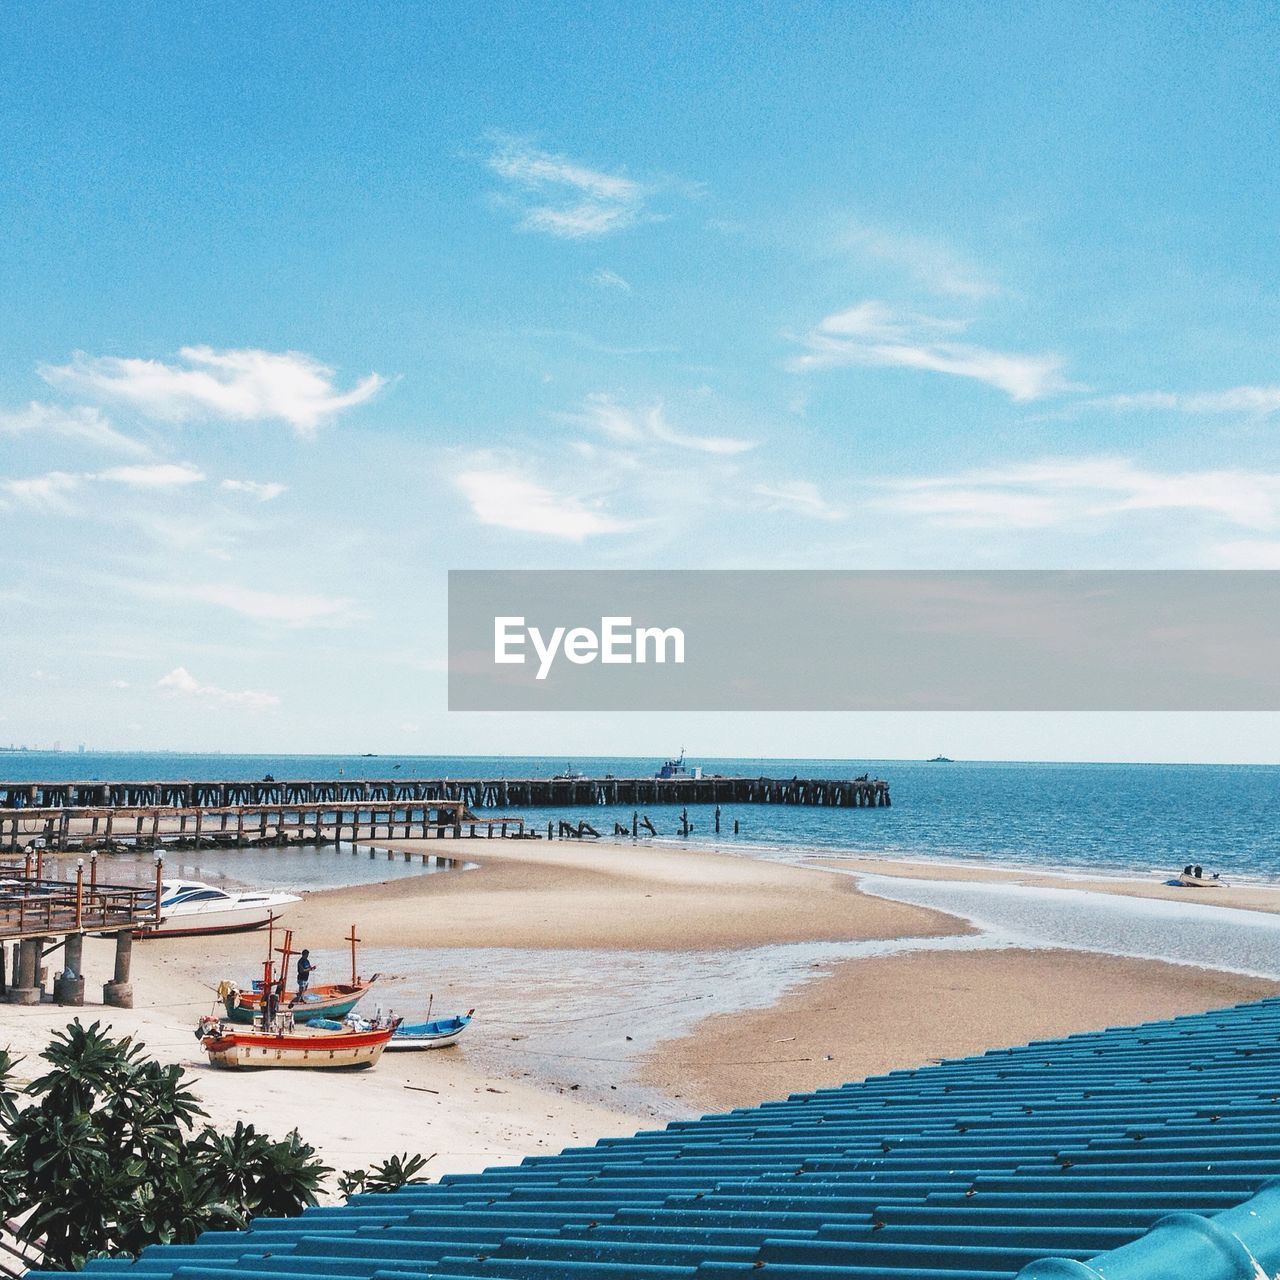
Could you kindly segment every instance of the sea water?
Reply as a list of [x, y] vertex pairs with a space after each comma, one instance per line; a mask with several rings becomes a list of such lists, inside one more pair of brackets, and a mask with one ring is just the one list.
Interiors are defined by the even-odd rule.
[[[679, 806], [641, 805], [663, 842], [707, 842], [767, 857], [790, 858], [807, 851], [852, 851], [1081, 872], [1168, 873], [1194, 862], [1238, 879], [1280, 881], [1280, 766], [1015, 763], [699, 758], [704, 775], [845, 778], [867, 773], [889, 781], [893, 803], [890, 808], [836, 809], [784, 805], [722, 805], [717, 840], [714, 806], [688, 806], [691, 835], [681, 838]], [[661, 764], [652, 758], [477, 757], [216, 755], [2, 752], [0, 776], [7, 780], [249, 779], [318, 777], [547, 778], [571, 766], [589, 776], [647, 777]], [[545, 834], [548, 821], [588, 822], [606, 837], [618, 823], [630, 832], [635, 806], [505, 808]]]

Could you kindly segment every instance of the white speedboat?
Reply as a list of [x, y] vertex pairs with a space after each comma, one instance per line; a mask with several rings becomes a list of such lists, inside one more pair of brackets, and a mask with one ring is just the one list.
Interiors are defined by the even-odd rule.
[[252, 890], [226, 890], [198, 881], [162, 881], [158, 922], [138, 930], [137, 936], [181, 936], [251, 930], [260, 927], [277, 918], [291, 905], [301, 900], [298, 895], [274, 891]]

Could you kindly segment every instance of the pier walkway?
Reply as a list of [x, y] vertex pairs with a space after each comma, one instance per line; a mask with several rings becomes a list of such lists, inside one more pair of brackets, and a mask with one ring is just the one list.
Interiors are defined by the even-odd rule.
[[12, 1004], [38, 1004], [44, 995], [46, 959], [61, 950], [63, 967], [53, 984], [53, 997], [58, 1004], [77, 1006], [84, 1004], [83, 944], [86, 933], [114, 936], [116, 946], [113, 976], [103, 986], [103, 1004], [132, 1008], [131, 955], [135, 931], [157, 920], [161, 863], [157, 863], [154, 888], [99, 884], [97, 858], [91, 859], [87, 874], [83, 859], [65, 880], [47, 875], [41, 854], [27, 854], [22, 862], [0, 863], [0, 999]]
[[471, 809], [600, 805], [779, 804], [832, 807], [884, 807], [890, 804], [889, 783], [866, 776], [853, 779], [787, 779], [708, 776], [622, 778], [607, 776], [597, 778], [351, 779], [347, 778], [244, 781], [128, 781], [0, 782], [0, 810], [73, 807], [85, 810], [115, 808], [228, 809], [238, 806], [281, 808], [455, 803]]
[[57, 851], [107, 849], [117, 845], [148, 848], [220, 846], [233, 848], [300, 843], [335, 843], [346, 840], [459, 838], [524, 835], [524, 821], [519, 817], [473, 815], [460, 800], [357, 805], [253, 804], [218, 807], [172, 807], [161, 805], [80, 808], [70, 805], [35, 808], [0, 808], [0, 849], [19, 850], [35, 845]]

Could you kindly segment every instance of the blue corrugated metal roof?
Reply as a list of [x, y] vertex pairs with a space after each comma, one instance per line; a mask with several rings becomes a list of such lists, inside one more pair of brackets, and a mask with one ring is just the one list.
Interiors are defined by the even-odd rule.
[[1225, 1010], [1001, 1050], [691, 1121], [385, 1195], [363, 1195], [340, 1207], [318, 1207], [292, 1219], [260, 1219], [244, 1232], [209, 1232], [192, 1245], [151, 1247], [133, 1264], [91, 1263], [88, 1271], [125, 1271], [119, 1280], [408, 1280], [492, 1277], [510, 1280], [690, 1280], [870, 1278], [929, 1280], [1100, 1280], [1208, 1280], [1275, 1275], [1280, 1262], [1280, 1189], [1262, 1190], [1280, 1171], [1280, 998]]

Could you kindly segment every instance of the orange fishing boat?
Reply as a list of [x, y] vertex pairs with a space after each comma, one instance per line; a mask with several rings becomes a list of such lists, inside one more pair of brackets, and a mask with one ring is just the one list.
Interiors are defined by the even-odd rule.
[[360, 1031], [345, 1027], [341, 1030], [319, 1030], [305, 1026], [287, 1027], [287, 1015], [269, 1030], [233, 1025], [219, 1019], [205, 1019], [198, 1033], [212, 1065], [229, 1068], [289, 1068], [322, 1069], [365, 1068], [374, 1066], [394, 1033], [394, 1026], [387, 1026], [376, 1030]]
[[[291, 1012], [295, 1023], [303, 1023], [322, 1018], [340, 1020], [347, 1015], [379, 979], [377, 972], [367, 979], [358, 976], [356, 961], [356, 944], [360, 941], [353, 926], [346, 940], [351, 946], [351, 977], [349, 982], [312, 985], [300, 996], [286, 989], [279, 999], [280, 1009]], [[261, 982], [255, 982], [251, 990], [243, 990], [233, 982], [225, 981], [218, 986], [218, 996], [223, 1002], [228, 1020], [241, 1024], [252, 1024], [262, 1017], [265, 988]], [[279, 949], [282, 955], [281, 972], [287, 975], [289, 960], [292, 955], [292, 930], [285, 930], [285, 946]], [[269, 933], [268, 949], [272, 946]]]
[[[287, 1068], [320, 1069], [364, 1068], [375, 1066], [400, 1020], [362, 1029], [344, 1025], [322, 1029], [297, 1024], [296, 1012], [281, 995], [284, 981], [275, 979], [273, 953], [269, 950], [263, 965], [263, 976], [256, 996], [257, 1015], [247, 1027], [211, 1014], [201, 1019], [195, 1032], [213, 1065], [228, 1068]], [[292, 948], [292, 931], [286, 931], [281, 964], [282, 973], [287, 971]], [[351, 933], [353, 976], [356, 937], [353, 925]], [[229, 1012], [235, 1002], [229, 991], [225, 997]]]

